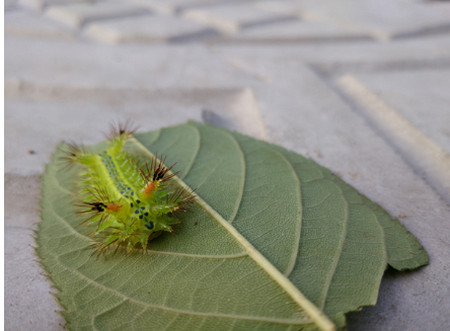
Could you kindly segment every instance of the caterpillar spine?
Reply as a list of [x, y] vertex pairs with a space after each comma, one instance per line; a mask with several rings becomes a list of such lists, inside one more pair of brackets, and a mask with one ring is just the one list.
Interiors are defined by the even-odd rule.
[[71, 143], [64, 157], [66, 161], [82, 163], [83, 169], [80, 175], [80, 190], [81, 202], [77, 204], [80, 208], [79, 213], [87, 216], [83, 222], [97, 226], [92, 238], [97, 242], [93, 245], [99, 255], [114, 247], [116, 252], [121, 246], [128, 252], [138, 249], [147, 250], [149, 241], [165, 232], [173, 232], [173, 225], [180, 222], [177, 214], [187, 211], [186, 206], [194, 200], [193, 192], [174, 185], [173, 178], [178, 172], [172, 172], [173, 165], [168, 167], [164, 165], [165, 158], [155, 156], [141, 168], [137, 163], [123, 148], [127, 138], [131, 135], [132, 131], [119, 126], [110, 137], [108, 147], [97, 153], [86, 153], [78, 146]]

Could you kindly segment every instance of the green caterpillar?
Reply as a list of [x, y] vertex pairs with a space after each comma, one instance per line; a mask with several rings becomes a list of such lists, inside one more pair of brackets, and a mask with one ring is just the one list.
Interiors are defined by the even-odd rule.
[[148, 242], [164, 232], [173, 232], [172, 225], [179, 223], [177, 213], [186, 212], [186, 205], [192, 202], [194, 198], [193, 193], [180, 187], [175, 188], [172, 182], [173, 177], [178, 174], [171, 172], [173, 165], [169, 167], [164, 166], [165, 157], [160, 159], [156, 156], [142, 167], [127, 153], [123, 149], [124, 144], [133, 131], [119, 125], [111, 134], [108, 147], [98, 153], [86, 153], [77, 145], [69, 144], [64, 159], [71, 162], [78, 162], [84, 166], [80, 176], [80, 193], [82, 200], [77, 206], [81, 208], [78, 213], [87, 214], [86, 222], [97, 226], [93, 236], [96, 242], [93, 246], [100, 255], [115, 246], [115, 250], [122, 247], [128, 252], [136, 249], [147, 250]]

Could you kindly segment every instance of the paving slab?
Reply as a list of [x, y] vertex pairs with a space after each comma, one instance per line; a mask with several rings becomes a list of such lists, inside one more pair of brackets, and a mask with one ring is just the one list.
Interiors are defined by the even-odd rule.
[[142, 6], [151, 8], [159, 12], [167, 14], [178, 14], [182, 12], [187, 9], [217, 6], [218, 5], [233, 3], [239, 3], [250, 2], [253, 0], [134, 0], [132, 1]]
[[160, 14], [158, 15], [149, 15], [96, 22], [89, 25], [84, 31], [85, 35], [97, 41], [111, 44], [124, 43], [141, 43], [164, 42], [170, 42], [174, 40], [186, 40], [203, 36], [207, 37], [216, 33], [214, 29], [212, 29], [207, 26], [178, 17]]
[[[446, 150], [448, 146], [442, 148], [432, 139], [419, 129], [425, 125], [416, 126], [408, 120], [408, 116], [402, 116], [402, 114], [378, 96], [369, 90], [354, 77], [348, 75], [342, 77], [338, 83], [344, 94], [354, 101], [360, 111], [367, 119], [386, 139], [390, 141], [393, 147], [410, 165], [420, 176], [425, 178], [430, 184], [441, 196], [444, 201], [450, 204], [450, 174], [449, 170], [450, 160], [450, 153]], [[433, 115], [433, 110], [429, 108], [436, 98], [430, 92], [422, 94], [422, 97], [429, 100], [429, 104], [423, 111], [427, 110], [427, 115]], [[449, 118], [444, 112], [439, 119], [444, 122], [444, 127], [448, 126]], [[438, 125], [434, 130], [439, 129]], [[426, 88], [421, 90], [425, 92]], [[437, 108], [438, 112], [442, 110]]]
[[5, 27], [4, 31], [5, 35], [13, 37], [52, 39], [74, 39], [73, 34], [68, 30], [66, 31], [52, 22], [45, 19], [40, 15], [32, 12], [24, 11], [15, 11], [5, 16]]
[[447, 68], [437, 68], [433, 70], [422, 69], [403, 71], [396, 71], [376, 72], [356, 75], [356, 79], [390, 106], [395, 109], [404, 117], [429, 137], [443, 149], [450, 153], [450, 113], [447, 108], [450, 103], [450, 96], [449, 92], [450, 82], [450, 70]]
[[29, 329], [46, 330], [60, 330], [64, 322], [63, 318], [57, 313], [61, 308], [51, 293], [56, 293], [55, 289], [51, 287], [40, 266], [35, 262], [37, 258], [34, 251], [33, 232], [36, 228], [36, 224], [40, 221], [39, 214], [39, 199], [41, 183], [40, 175], [24, 176], [6, 174], [5, 179], [5, 238], [5, 299], [5, 330], [25, 330]]
[[110, 1], [106, 2], [80, 3], [57, 5], [51, 5], [46, 11], [46, 15], [56, 21], [73, 28], [79, 28], [89, 22], [108, 19], [127, 17], [132, 16], [145, 15], [149, 13], [148, 9], [141, 8], [137, 6], [123, 2], [115, 1]]
[[221, 30], [225, 33], [236, 34], [239, 30], [248, 28], [254, 26], [258, 26], [294, 20], [298, 19], [295, 16], [291, 15], [272, 13], [256, 7], [250, 3], [237, 3], [233, 4], [217, 6], [205, 8], [187, 10], [182, 13], [183, 17], [207, 24], [208, 24]]
[[4, 3], [4, 11], [6, 12], [12, 10], [16, 8], [17, 0], [6, 0]]
[[[48, 44], [44, 49], [39, 41], [16, 39], [12, 39], [5, 42], [5, 47], [12, 49], [26, 47], [33, 56], [34, 60], [29, 62], [29, 55], [25, 53], [9, 53], [5, 55], [8, 61], [5, 87], [10, 91], [20, 91], [21, 87], [28, 83], [39, 86], [94, 88], [98, 87], [147, 89], [170, 88], [181, 85], [191, 89], [196, 88], [201, 89], [208, 88], [212, 81], [216, 87], [225, 88], [245, 87], [256, 78], [246, 74], [236, 83], [235, 77], [242, 71], [231, 64], [225, 64], [226, 68], [221, 72], [215, 69], [224, 62], [214, 52], [204, 51], [202, 47], [193, 46], [173, 48], [170, 59], [167, 55], [166, 47], [153, 47], [149, 49], [144, 46], [136, 46], [122, 47], [112, 51], [111, 47], [88, 44], [80, 44], [62, 41]], [[53, 75], [45, 74], [52, 71]], [[200, 67], [197, 63], [204, 63]], [[39, 62], [39, 66], [34, 65]], [[189, 80], [184, 79], [189, 76]]]
[[45, 10], [48, 6], [55, 5], [63, 5], [80, 3], [82, 4], [86, 4], [90, 2], [90, 0], [18, 0], [17, 2], [22, 6], [25, 8], [40, 11]]
[[439, 27], [445, 31], [449, 32], [450, 3], [443, 1], [405, 1], [373, 0], [361, 1], [356, 3], [350, 0], [318, 2], [299, 0], [294, 2], [292, 6], [299, 12], [304, 19], [321, 22], [331, 22], [345, 26], [358, 28], [371, 34], [376, 38], [380, 40], [387, 40], [402, 36], [411, 35], [419, 35], [432, 27]]
[[372, 38], [371, 36], [355, 29], [348, 28], [326, 23], [309, 22], [296, 19], [284, 19], [286, 20], [275, 21], [264, 24], [247, 25], [239, 34], [227, 36], [227, 39], [222, 39], [217, 42], [224, 41], [233, 42], [242, 44], [245, 43], [273, 43], [277, 44], [288, 43], [317, 43], [327, 41], [340, 42], [338, 41], [361, 40]]
[[331, 41], [312, 43], [277, 43], [277, 48], [271, 47], [271, 43], [258, 45], [245, 43], [237, 45], [231, 44], [212, 43], [215, 49], [219, 51], [224, 49], [231, 50], [236, 54], [255, 52], [253, 53], [263, 56], [269, 55], [279, 62], [283, 59], [296, 60], [300, 59], [306, 63], [313, 66], [327, 76], [353, 72], [402, 71], [413, 69], [434, 69], [447, 68], [450, 63], [450, 35], [436, 36], [417, 40], [413, 39], [405, 39], [392, 42], [375, 42], [371, 40], [360, 39], [355, 42], [335, 42]]

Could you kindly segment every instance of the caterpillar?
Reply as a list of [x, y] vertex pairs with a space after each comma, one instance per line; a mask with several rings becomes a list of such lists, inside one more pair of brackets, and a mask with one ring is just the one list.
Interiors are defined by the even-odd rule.
[[173, 225], [180, 222], [178, 214], [187, 211], [186, 206], [194, 200], [193, 192], [174, 185], [173, 179], [179, 172], [172, 172], [174, 165], [168, 167], [164, 165], [165, 157], [158, 158], [157, 154], [142, 166], [128, 153], [123, 148], [126, 141], [134, 131], [128, 128], [129, 124], [119, 125], [113, 128], [108, 138], [109, 142], [108, 147], [97, 153], [87, 153], [79, 146], [72, 143], [66, 144], [67, 148], [63, 159], [71, 163], [79, 163], [83, 168], [79, 175], [79, 194], [82, 200], [75, 205], [79, 208], [78, 213], [87, 216], [83, 222], [96, 226], [93, 236], [95, 242], [92, 246], [98, 254], [104, 253], [115, 247], [114, 252], [123, 247], [127, 253], [139, 249], [145, 252], [150, 241], [165, 232], [173, 232]]

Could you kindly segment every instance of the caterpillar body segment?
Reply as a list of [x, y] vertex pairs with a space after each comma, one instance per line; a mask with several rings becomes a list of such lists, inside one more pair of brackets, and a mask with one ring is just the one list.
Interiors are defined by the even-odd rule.
[[135, 160], [122, 149], [131, 132], [117, 128], [111, 136], [108, 147], [97, 153], [87, 153], [74, 144], [69, 144], [63, 160], [80, 163], [84, 166], [80, 174], [80, 195], [82, 200], [78, 205], [80, 214], [86, 214], [85, 223], [97, 226], [92, 238], [97, 242], [93, 245], [99, 254], [107, 251], [111, 248], [125, 248], [128, 253], [136, 249], [146, 250], [150, 240], [165, 232], [172, 232], [174, 224], [180, 223], [177, 214], [186, 211], [186, 205], [192, 202], [194, 198], [192, 193], [180, 187], [173, 186], [172, 179], [177, 173], [171, 172], [173, 165], [167, 168], [164, 164], [165, 158], [155, 157], [140, 168]]

